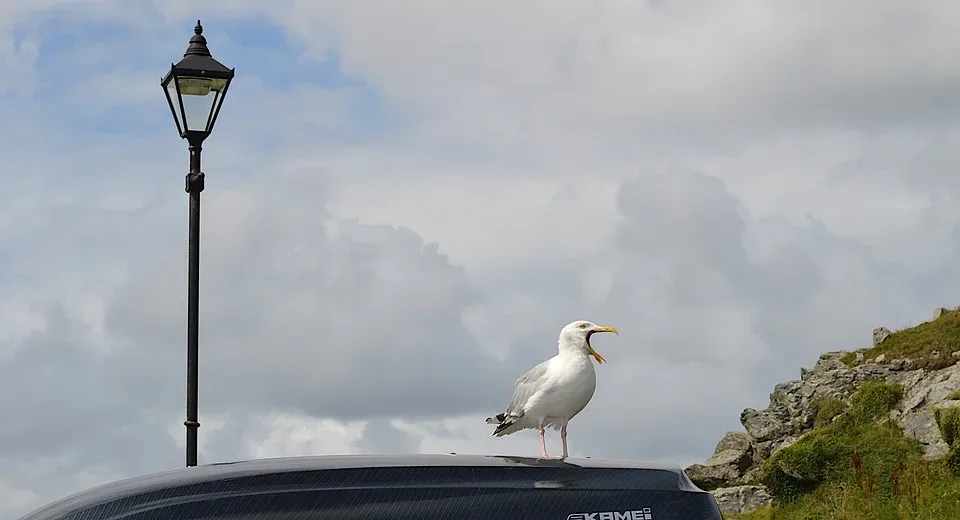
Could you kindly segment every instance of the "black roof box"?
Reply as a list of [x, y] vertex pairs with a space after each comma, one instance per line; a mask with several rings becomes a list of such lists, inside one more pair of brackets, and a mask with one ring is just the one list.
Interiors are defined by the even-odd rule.
[[722, 516], [712, 495], [697, 488], [679, 467], [572, 458], [562, 462], [521, 457], [452, 455], [355, 455], [267, 459], [193, 467], [119, 481], [73, 495], [28, 514], [20, 520], [401, 520], [409, 519], [494, 520], [531, 519], [582, 520], [722, 520]]

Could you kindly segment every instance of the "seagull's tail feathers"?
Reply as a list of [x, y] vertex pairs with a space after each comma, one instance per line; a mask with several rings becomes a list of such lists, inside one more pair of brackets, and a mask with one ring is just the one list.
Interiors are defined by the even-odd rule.
[[485, 420], [487, 424], [495, 424], [497, 426], [491, 435], [498, 437], [511, 434], [523, 428], [517, 421], [522, 417], [520, 416], [509, 415], [502, 413], [494, 417], [489, 417]]
[[498, 425], [503, 422], [506, 417], [506, 415], [502, 413], [500, 414], [499, 414], [494, 417], [490, 417], [486, 418], [485, 422], [488, 424]]

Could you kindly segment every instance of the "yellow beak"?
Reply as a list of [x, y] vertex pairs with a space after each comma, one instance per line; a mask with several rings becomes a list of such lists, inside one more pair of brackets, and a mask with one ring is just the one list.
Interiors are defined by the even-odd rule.
[[[588, 341], [588, 352], [596, 359], [598, 363], [602, 363], [606, 361], [603, 357], [590, 346]], [[618, 331], [613, 327], [601, 326], [594, 329], [594, 332], [610, 332], [618, 335]]]

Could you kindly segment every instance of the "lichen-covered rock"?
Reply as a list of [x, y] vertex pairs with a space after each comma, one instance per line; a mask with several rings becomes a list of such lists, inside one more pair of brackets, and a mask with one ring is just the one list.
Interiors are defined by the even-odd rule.
[[752, 457], [732, 450], [728, 450], [713, 456], [702, 464], [694, 464], [684, 469], [687, 475], [700, 489], [711, 490], [731, 482], [737, 482], [753, 462]]
[[873, 346], [876, 347], [878, 346], [892, 335], [891, 331], [884, 327], [880, 327], [873, 330]]
[[887, 376], [886, 380], [890, 382], [900, 383], [903, 387], [906, 395], [910, 395], [912, 391], [925, 377], [925, 370], [920, 369], [910, 371], [894, 373]]
[[753, 448], [749, 435], [742, 432], [728, 432], [717, 445], [713, 456], [701, 464], [694, 464], [684, 470], [687, 475], [699, 488], [707, 490], [714, 489], [726, 483], [739, 481], [743, 475], [754, 463]]
[[913, 361], [906, 359], [894, 359], [889, 362], [890, 369], [894, 371], [907, 369], [907, 366]]
[[747, 433], [743, 432], [728, 431], [717, 444], [714, 451], [715, 455], [728, 450], [734, 450], [744, 452], [751, 450], [751, 438]]
[[921, 370], [912, 371], [911, 376], [906, 382], [905, 387], [906, 392], [903, 405], [904, 410], [912, 409], [929, 401], [940, 401], [957, 386], [960, 386], [960, 377], [955, 377], [955, 367], [949, 367], [945, 369], [928, 372]]
[[756, 484], [759, 480], [762, 474], [763, 467], [756, 463], [753, 467], [746, 472], [744, 474], [739, 480], [739, 482], [734, 483], [751, 484]]
[[751, 408], [747, 408], [741, 413], [740, 420], [750, 437], [757, 441], [771, 440], [787, 433], [788, 429], [783, 416], [775, 411], [765, 410], [759, 411]]
[[924, 458], [928, 460], [935, 459], [946, 455], [949, 451], [949, 447], [943, 439], [932, 409], [925, 408], [920, 410], [901, 414], [894, 419], [900, 425], [905, 435], [915, 438], [921, 443]]
[[755, 510], [760, 507], [772, 505], [772, 496], [766, 487], [759, 485], [742, 485], [731, 487], [719, 488], [712, 491], [720, 509], [723, 514], [738, 514], [747, 513]]

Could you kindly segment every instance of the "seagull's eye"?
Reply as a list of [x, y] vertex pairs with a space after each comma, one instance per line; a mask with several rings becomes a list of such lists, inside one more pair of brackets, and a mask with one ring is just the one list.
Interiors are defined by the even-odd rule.
[[584, 329], [588, 326], [587, 325], [586, 323], [581, 323], [580, 325], [579, 323], [579, 328]]

